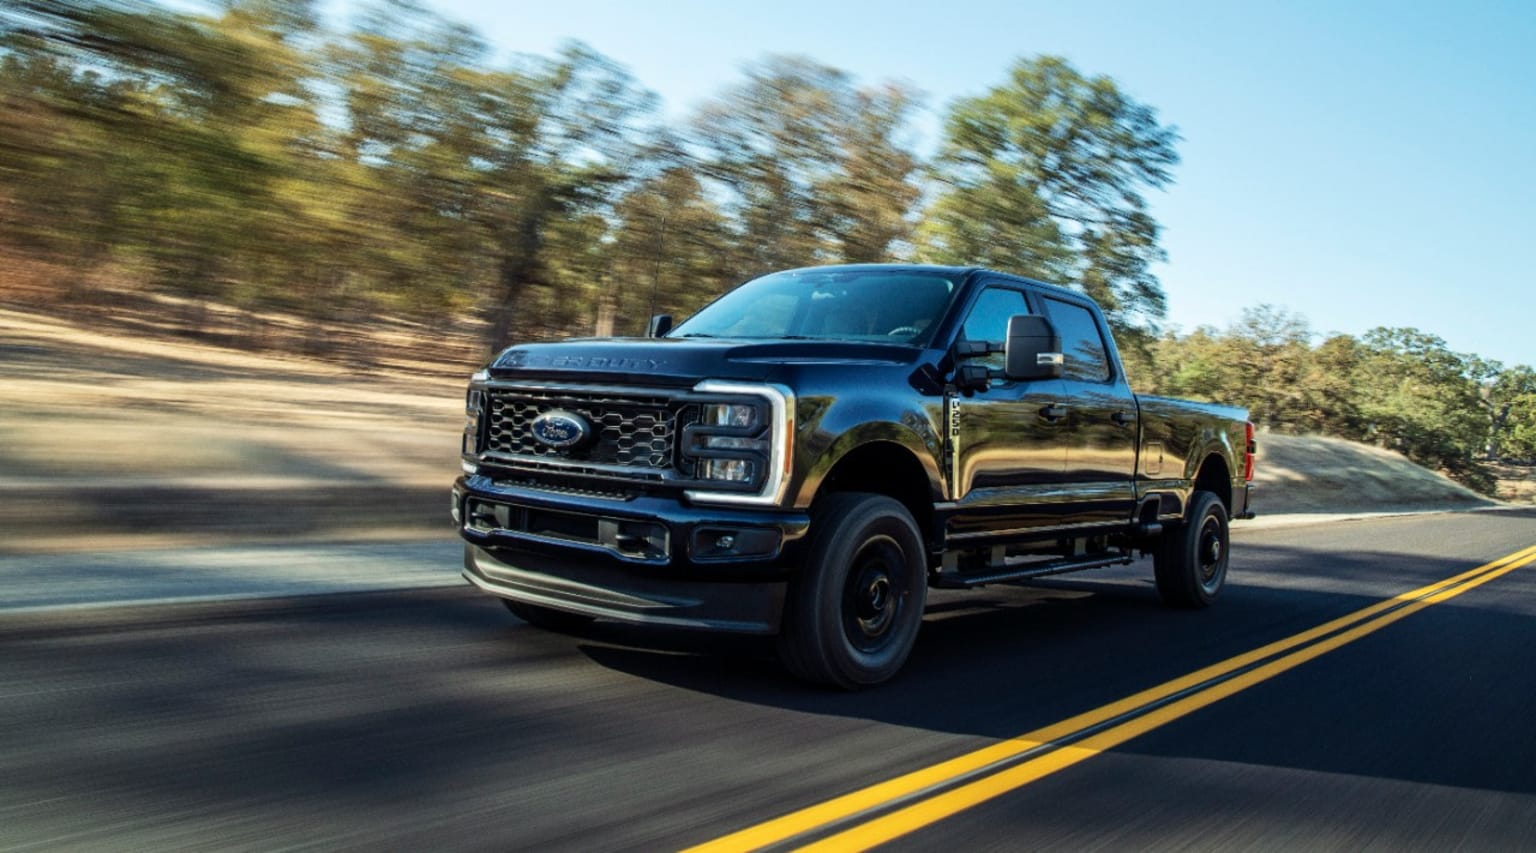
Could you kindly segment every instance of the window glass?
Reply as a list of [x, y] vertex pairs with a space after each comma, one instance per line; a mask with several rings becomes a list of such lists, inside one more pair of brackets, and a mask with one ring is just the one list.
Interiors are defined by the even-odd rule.
[[[1011, 316], [1030, 313], [1024, 295], [1021, 291], [998, 287], [988, 287], [980, 295], [967, 316], [963, 328], [963, 337], [968, 340], [1002, 343], [1006, 338], [1008, 321]], [[994, 353], [982, 358], [972, 359], [972, 363], [981, 364], [1000, 371], [1004, 366], [1004, 354]]]
[[1006, 338], [1008, 320], [1013, 315], [1030, 313], [1022, 292], [1006, 288], [988, 287], [978, 298], [964, 324], [964, 337], [969, 340], [1001, 342]]
[[1110, 367], [1106, 348], [1093, 315], [1087, 308], [1068, 302], [1047, 298], [1045, 302], [1048, 315], [1061, 340], [1065, 363], [1063, 371], [1063, 378], [1101, 383], [1110, 378]]
[[716, 300], [670, 333], [669, 337], [807, 338], [926, 345], [948, 309], [957, 284], [939, 272], [901, 268], [835, 267], [781, 272], [755, 279]]

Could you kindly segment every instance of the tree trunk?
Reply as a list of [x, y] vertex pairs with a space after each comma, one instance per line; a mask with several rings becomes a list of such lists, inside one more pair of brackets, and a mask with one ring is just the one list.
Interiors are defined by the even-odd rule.
[[509, 346], [518, 303], [525, 288], [536, 281], [541, 259], [543, 224], [551, 209], [551, 200], [546, 193], [534, 202], [519, 223], [508, 245], [505, 243], [499, 265], [497, 297], [486, 342], [491, 356]]

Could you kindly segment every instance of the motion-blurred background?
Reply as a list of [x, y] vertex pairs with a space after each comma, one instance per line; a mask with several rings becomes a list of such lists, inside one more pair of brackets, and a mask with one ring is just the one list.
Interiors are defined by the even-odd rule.
[[651, 313], [685, 314], [756, 273], [816, 263], [909, 260], [992, 266], [1083, 289], [1106, 307], [1138, 391], [1244, 404], [1264, 431], [1340, 437], [1396, 451], [1483, 494], [1528, 499], [1536, 442], [1536, 372], [1451, 349], [1433, 330], [1399, 327], [1320, 336], [1306, 318], [1235, 286], [1232, 325], [1184, 330], [1170, 322], [1161, 229], [1145, 194], [1170, 188], [1180, 161], [1178, 130], [1114, 80], [1049, 54], [1016, 58], [997, 83], [943, 105], [935, 145], [921, 146], [913, 129], [925, 97], [909, 82], [869, 82], [808, 56], [764, 55], [684, 115], [664, 113], [656, 96], [617, 62], [575, 41], [555, 53], [498, 59], [478, 32], [407, 1], [362, 5], [339, 27], [307, 0], [232, 0], [214, 4], [11, 0], [0, 9], [0, 521], [7, 544], [186, 529], [324, 532], [360, 524], [405, 531], [441, 522], [456, 455], [461, 380], [490, 353], [515, 339], [641, 333]]

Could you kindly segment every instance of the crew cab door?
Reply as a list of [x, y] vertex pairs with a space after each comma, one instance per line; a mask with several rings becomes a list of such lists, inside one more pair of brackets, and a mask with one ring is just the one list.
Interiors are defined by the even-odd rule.
[[[1024, 531], [1060, 525], [1062, 479], [1067, 458], [1062, 429], [1065, 424], [1051, 408], [1063, 399], [1063, 383], [1057, 379], [1022, 381], [993, 378], [987, 388], [950, 398], [951, 480], [955, 504], [948, 531], [950, 540], [985, 539], [989, 534]], [[971, 304], [963, 324], [963, 339], [998, 342], [1005, 339], [1010, 316], [1032, 313], [1023, 289], [1006, 282], [987, 283]], [[1002, 353], [968, 361], [994, 368], [1000, 376], [1003, 365]]]
[[1064, 359], [1062, 378], [1066, 417], [1057, 436], [1067, 450], [1063, 485], [1072, 524], [1123, 523], [1134, 514], [1136, 496], [1134, 488], [1139, 413], [1136, 400], [1126, 381], [1112, 341], [1098, 314], [1083, 303], [1045, 294], [1035, 295], [1060, 338]]

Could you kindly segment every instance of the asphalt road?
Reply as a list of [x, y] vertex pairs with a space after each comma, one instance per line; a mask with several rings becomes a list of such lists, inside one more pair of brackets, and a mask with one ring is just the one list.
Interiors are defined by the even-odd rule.
[[[886, 839], [892, 849], [1536, 849], [1536, 566], [1491, 565], [1456, 587], [1424, 589], [1536, 544], [1536, 510], [1383, 519], [1237, 532], [1231, 583], [1216, 609], [1174, 612], [1157, 604], [1147, 563], [1039, 586], [934, 595], [914, 657], [895, 683], [855, 695], [806, 688], [782, 673], [765, 642], [599, 625], [580, 635], [547, 634], [515, 621], [499, 604], [463, 588], [0, 614], [0, 850], [538, 849], [543, 850], [678, 849], [799, 814], [758, 836], [788, 846], [862, 847]], [[892, 779], [853, 807], [797, 812]], [[1038, 749], [1009, 739], [1044, 730], [1067, 736]], [[1102, 709], [1151, 689], [1153, 702]], [[1312, 636], [1307, 631], [1380, 605]], [[1416, 589], [1427, 598], [1381, 605]]]

